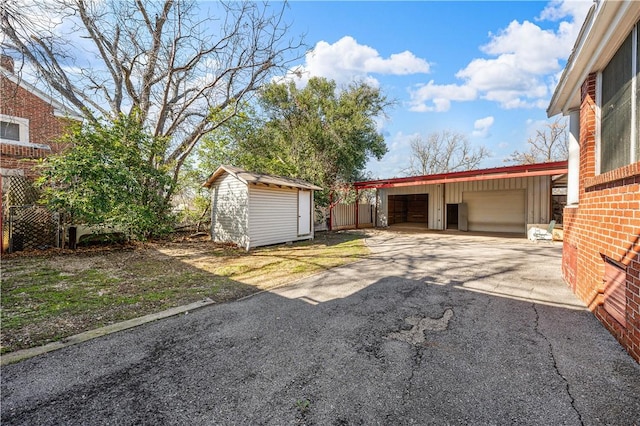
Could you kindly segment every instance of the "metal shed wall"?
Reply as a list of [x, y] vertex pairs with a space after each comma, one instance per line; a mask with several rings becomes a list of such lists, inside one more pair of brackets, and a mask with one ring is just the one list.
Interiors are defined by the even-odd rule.
[[444, 195], [443, 191], [443, 184], [428, 184], [390, 188], [383, 188], [379, 190], [378, 226], [388, 226], [388, 195], [418, 194], [429, 194], [429, 215], [428, 228], [439, 230], [444, 229], [445, 219], [444, 208], [446, 204], [454, 204], [463, 202], [463, 192], [471, 192], [501, 190], [512, 190], [519, 189], [526, 190], [525, 206], [526, 210], [526, 223], [548, 223], [551, 219], [551, 176], [532, 176], [528, 177], [458, 182], [444, 184]]
[[[309, 239], [313, 237], [313, 228], [311, 234], [298, 236], [298, 189], [275, 188], [249, 185], [249, 225], [250, 247], [254, 247], [272, 244]], [[313, 213], [313, 204], [310, 209]]]
[[526, 222], [535, 224], [548, 223], [551, 219], [551, 176], [533, 176], [529, 177], [515, 178], [491, 180], [462, 182], [447, 184], [445, 194], [445, 202], [448, 204], [463, 203], [463, 192], [470, 192], [500, 190], [509, 190], [522, 189], [526, 190], [526, 199], [525, 204], [526, 212]]
[[379, 196], [378, 226], [388, 226], [388, 195], [394, 195], [425, 194], [429, 194], [428, 205], [428, 229], [443, 229], [443, 205], [442, 184], [435, 185], [421, 185], [401, 187], [379, 189]]
[[249, 242], [248, 231], [248, 189], [246, 184], [228, 173], [225, 173], [213, 182], [212, 187], [211, 232], [212, 240], [218, 242], [230, 242], [246, 248]]

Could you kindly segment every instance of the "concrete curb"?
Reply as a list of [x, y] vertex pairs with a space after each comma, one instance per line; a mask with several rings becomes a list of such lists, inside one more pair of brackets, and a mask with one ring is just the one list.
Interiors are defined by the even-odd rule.
[[0, 364], [2, 366], [14, 363], [43, 354], [70, 346], [113, 333], [139, 326], [147, 323], [177, 315], [212, 305], [218, 303], [208, 298], [187, 305], [171, 308], [161, 312], [155, 313], [113, 324], [68, 337], [61, 340], [37, 347], [16, 351], [0, 356]]
[[[154, 321], [174, 316], [218, 303], [208, 298], [187, 305], [171, 308], [164, 311], [132, 319], [91, 330], [75, 335], [41, 346], [17, 351], [5, 354], [0, 356], [0, 366], [11, 364], [40, 355], [110, 334], [139, 326]], [[267, 288], [244, 296], [234, 301], [240, 301], [283, 287], [297, 284], [299, 282], [312, 276], [318, 275], [327, 271], [322, 270], [307, 276], [301, 277], [291, 282], [286, 283]], [[338, 266], [341, 267], [364, 260], [362, 259], [357, 259], [352, 262]], [[370, 247], [367, 241], [368, 236], [365, 234], [364, 242], [367, 247]]]

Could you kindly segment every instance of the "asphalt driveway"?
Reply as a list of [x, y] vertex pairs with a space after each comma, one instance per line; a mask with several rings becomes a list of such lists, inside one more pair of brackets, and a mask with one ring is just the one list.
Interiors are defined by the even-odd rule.
[[374, 253], [369, 259], [311, 277], [293, 285], [231, 303], [216, 305], [73, 346], [2, 368], [2, 424], [64, 424], [274, 424], [365, 425], [378, 424], [638, 424], [640, 417], [640, 368], [572, 294], [560, 279], [561, 244], [531, 244], [528, 240], [434, 234], [402, 234], [375, 231], [368, 241]]

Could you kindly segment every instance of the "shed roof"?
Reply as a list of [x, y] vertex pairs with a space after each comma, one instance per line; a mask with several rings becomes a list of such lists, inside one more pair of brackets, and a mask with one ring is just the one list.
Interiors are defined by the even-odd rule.
[[567, 173], [568, 161], [557, 162], [529, 164], [503, 167], [438, 174], [367, 181], [355, 182], [354, 187], [358, 189], [384, 188], [410, 186], [425, 184], [435, 184], [459, 182], [488, 180], [519, 177], [559, 175]]
[[546, 114], [550, 117], [560, 113], [567, 115], [572, 111], [580, 108], [581, 85], [590, 73], [601, 71], [607, 64], [629, 34], [631, 30], [640, 17], [640, 2], [632, 0], [618, 1], [602, 0], [593, 3], [585, 20], [548, 107]]
[[252, 184], [256, 185], [261, 184], [271, 186], [312, 190], [322, 190], [322, 188], [302, 180], [265, 174], [252, 173], [237, 167], [226, 165], [221, 165], [216, 171], [212, 173], [203, 185], [205, 188], [210, 188], [215, 180], [221, 175], [226, 172], [234, 176], [247, 185]]

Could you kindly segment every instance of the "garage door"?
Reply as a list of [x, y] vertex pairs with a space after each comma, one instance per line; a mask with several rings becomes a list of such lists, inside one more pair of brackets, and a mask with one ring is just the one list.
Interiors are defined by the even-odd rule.
[[500, 191], [490, 191], [468, 192], [463, 192], [463, 202], [468, 205], [468, 230], [473, 231], [519, 233], [524, 234], [526, 231], [525, 216], [525, 190], [502, 190]]

